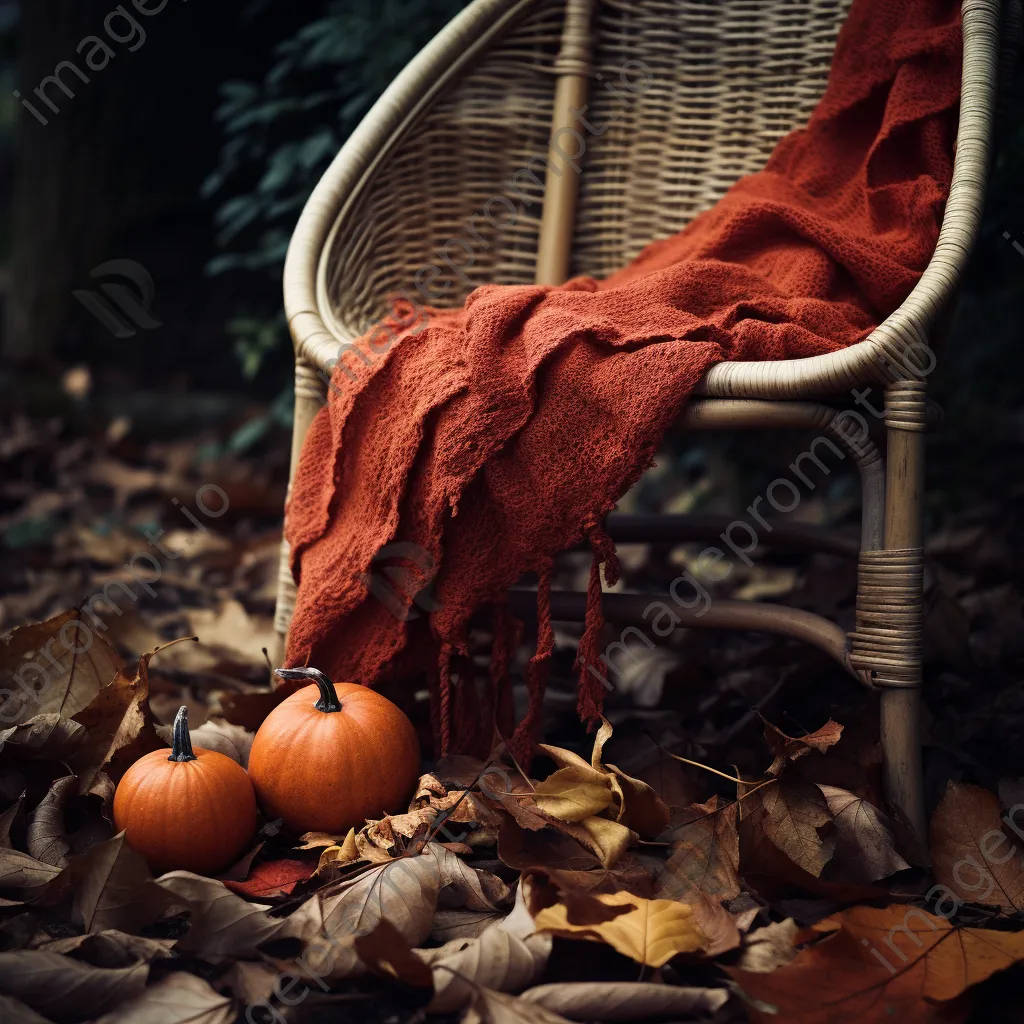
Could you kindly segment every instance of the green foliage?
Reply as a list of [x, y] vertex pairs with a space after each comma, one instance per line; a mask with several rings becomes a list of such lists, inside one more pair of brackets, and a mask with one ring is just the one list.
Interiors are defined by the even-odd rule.
[[[216, 202], [215, 220], [221, 252], [208, 263], [206, 272], [246, 271], [274, 281], [271, 287], [259, 286], [264, 305], [250, 304], [227, 325], [246, 380], [255, 378], [268, 354], [287, 341], [286, 325], [280, 313], [279, 280], [289, 239], [308, 195], [346, 139], [402, 68], [464, 5], [465, 0], [333, 0], [319, 17], [276, 45], [268, 71], [261, 82], [229, 81], [223, 84], [216, 117], [224, 136], [218, 165], [203, 184], [203, 194]], [[262, 0], [254, 0], [243, 13], [243, 21], [262, 17], [271, 6]]]
[[[204, 196], [217, 198], [216, 223], [221, 253], [207, 266], [210, 274], [237, 268], [279, 274], [290, 234], [309, 193], [350, 133], [402, 68], [461, 8], [465, 0], [337, 0], [328, 4], [323, 15], [278, 44], [263, 82], [228, 81], [222, 86], [221, 103], [215, 115], [223, 130], [224, 141], [218, 166], [203, 184]], [[250, 15], [260, 17], [259, 9], [249, 8]]]

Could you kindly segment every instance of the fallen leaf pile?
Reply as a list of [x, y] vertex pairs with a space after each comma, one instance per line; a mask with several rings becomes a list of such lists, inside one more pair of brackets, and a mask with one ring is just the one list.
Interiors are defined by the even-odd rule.
[[[18, 696], [25, 719], [0, 730], [0, 1010], [5, 1021], [202, 1022], [314, 1020], [354, 1001], [361, 1019], [458, 1020], [469, 1022], [702, 1020], [947, 1022], [966, 1020], [978, 987], [1024, 959], [1024, 800], [1019, 782], [1006, 779], [1000, 795], [965, 783], [950, 783], [933, 817], [930, 864], [891, 817], [875, 789], [874, 754], [834, 721], [794, 737], [765, 721], [762, 774], [750, 777], [707, 765], [709, 781], [734, 780], [702, 800], [677, 801], [678, 786], [657, 786], [613, 763], [608, 753], [618, 741], [608, 719], [596, 731], [589, 758], [553, 744], [541, 744], [529, 774], [509, 756], [499, 736], [486, 763], [459, 755], [435, 763], [420, 779], [406, 809], [342, 834], [285, 835], [277, 822], [264, 821], [251, 849], [218, 879], [175, 870], [156, 878], [110, 823], [115, 784], [137, 757], [167, 745], [167, 732], [150, 707], [150, 672], [192, 639], [151, 651], [131, 667], [98, 635], [85, 653], [71, 656]], [[225, 719], [213, 715], [191, 732], [194, 744], [219, 750], [244, 765], [257, 721], [284, 693], [231, 691]], [[0, 672], [21, 680], [78, 612], [12, 631], [0, 651]], [[700, 771], [692, 760], [664, 753], [678, 767]]]
[[[175, 710], [186, 704], [194, 742], [246, 764], [254, 730], [291, 689], [266, 687], [290, 434], [247, 395], [214, 414], [219, 400], [184, 391], [163, 405], [175, 421], [162, 431], [150, 416], [87, 404], [44, 419], [6, 412], [0, 438], [0, 633], [0, 741], [0, 1021], [38, 1022], [446, 1024], [569, 1021], [1015, 1022], [1024, 904], [1024, 793], [1018, 741], [1024, 722], [1020, 500], [1018, 418], [1006, 418], [994, 447], [992, 410], [984, 408], [984, 446], [971, 446], [968, 484], [941, 442], [932, 452], [925, 586], [925, 744], [932, 845], [925, 852], [882, 798], [877, 701], [816, 650], [783, 638], [687, 629], [609, 655], [608, 723], [588, 738], [580, 730], [572, 672], [579, 629], [558, 621], [544, 710], [545, 745], [529, 767], [516, 765], [497, 736], [487, 759], [428, 760], [408, 805], [341, 835], [291, 836], [264, 819], [250, 849], [217, 879], [176, 871], [156, 878], [111, 828], [111, 800], [119, 777], [138, 756], [166, 745]], [[625, 590], [665, 595], [681, 570], [695, 573], [716, 599], [781, 600], [853, 626], [856, 559], [773, 546], [767, 533], [752, 565], [737, 557], [723, 580], [700, 575], [702, 543], [619, 545]], [[790, 465], [800, 442], [783, 437], [689, 436], [620, 501], [620, 513], [740, 510]], [[855, 472], [842, 464], [784, 520], [836, 528], [855, 550], [859, 509]], [[587, 589], [590, 553], [566, 552], [555, 563], [555, 589]], [[385, 692], [411, 716], [426, 751], [432, 742], [426, 699], [402, 688]], [[534, 642], [527, 623], [512, 677], [519, 714], [526, 699], [522, 665]], [[194, 499], [207, 484], [224, 491], [230, 507], [208, 516]], [[473, 631], [470, 653], [481, 668], [489, 645]]]

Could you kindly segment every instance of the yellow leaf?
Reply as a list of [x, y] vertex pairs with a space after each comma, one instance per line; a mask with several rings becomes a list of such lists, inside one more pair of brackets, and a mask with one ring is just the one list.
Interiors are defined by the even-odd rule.
[[350, 828], [341, 846], [340, 860], [354, 860], [357, 856], [357, 850], [355, 840], [355, 828]]
[[329, 866], [341, 867], [354, 862], [360, 859], [355, 840], [355, 832], [354, 828], [349, 831], [341, 845], [330, 845], [322, 850], [316, 873], [322, 876], [326, 872]]
[[606, 808], [612, 800], [612, 792], [606, 776], [587, 766], [570, 765], [559, 769], [535, 787], [534, 799], [538, 807], [544, 812], [563, 821], [578, 822], [597, 814]]
[[602, 723], [595, 735], [591, 760], [591, 764], [594, 769], [603, 770], [604, 766], [603, 761], [603, 749], [606, 743], [613, 733], [613, 728], [609, 721], [602, 716], [601, 721]]
[[625, 773], [613, 765], [607, 765], [612, 774], [610, 778], [612, 786], [618, 797], [618, 812], [615, 819], [646, 838], [653, 838], [661, 833], [668, 823], [670, 814], [668, 807], [648, 784]]
[[549, 932], [567, 937], [603, 941], [624, 955], [650, 967], [661, 967], [676, 954], [695, 952], [705, 948], [708, 940], [694, 918], [693, 909], [687, 905], [668, 900], [647, 900], [624, 891], [610, 894], [599, 894], [589, 897], [609, 908], [624, 908], [624, 912], [608, 920], [589, 920], [585, 923], [570, 923], [568, 908], [559, 902], [542, 909], [534, 916], [538, 931]]
[[628, 775], [616, 766], [604, 763], [604, 747], [613, 734], [613, 726], [602, 717], [602, 723], [595, 736], [591, 759], [591, 767], [605, 775], [613, 791], [615, 806], [614, 819], [643, 836], [654, 839], [665, 827], [669, 819], [669, 808], [647, 783]]
[[594, 816], [585, 819], [577, 824], [586, 834], [579, 840], [598, 857], [603, 867], [610, 868], [616, 864], [637, 837], [636, 833], [620, 823], [602, 817]]
[[591, 767], [586, 760], [572, 751], [548, 744], [537, 744], [537, 748], [542, 751], [561, 768], [571, 766], [583, 769]]

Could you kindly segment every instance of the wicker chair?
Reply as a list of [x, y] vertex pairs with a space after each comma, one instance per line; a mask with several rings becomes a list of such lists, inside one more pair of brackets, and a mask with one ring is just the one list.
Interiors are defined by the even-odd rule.
[[[431, 305], [453, 306], [482, 283], [560, 283], [570, 272], [602, 278], [632, 260], [647, 242], [673, 234], [719, 198], [738, 178], [762, 167], [779, 138], [805, 122], [824, 89], [836, 37], [850, 0], [475, 0], [404, 69], [341, 150], [306, 205], [292, 239], [284, 275], [285, 304], [296, 353], [296, 401], [292, 469], [337, 360], [355, 357], [344, 348], [386, 312], [389, 296], [428, 285]], [[688, 428], [771, 427], [826, 429], [853, 457], [861, 473], [863, 509], [855, 631], [850, 634], [811, 612], [754, 602], [714, 601], [708, 613], [682, 625], [767, 631], [801, 638], [824, 650], [879, 694], [887, 797], [922, 839], [925, 835], [920, 738], [923, 432], [926, 424], [925, 381], [912, 368], [951, 298], [979, 227], [988, 160], [999, 53], [1000, 0], [965, 0], [962, 102], [954, 177], [935, 254], [920, 281], [902, 306], [861, 343], [832, 354], [780, 362], [722, 363], [708, 372], [683, 421]], [[870, 386], [885, 387], [886, 458], [869, 442], [854, 444], [823, 398]], [[609, 533], [618, 540], [682, 540], [712, 535], [722, 524], [679, 517], [609, 517]], [[577, 164], [567, 144], [547, 150], [552, 134], [573, 126], [584, 102], [589, 122], [607, 129], [586, 134], [586, 157]], [[295, 588], [284, 549], [275, 627], [282, 648], [294, 606]], [[608, 593], [604, 611], [611, 622], [637, 621], [651, 597]], [[583, 595], [553, 594], [555, 618], [581, 620]], [[642, 70], [649, 87], [621, 100]], [[564, 172], [544, 177], [539, 156]]]

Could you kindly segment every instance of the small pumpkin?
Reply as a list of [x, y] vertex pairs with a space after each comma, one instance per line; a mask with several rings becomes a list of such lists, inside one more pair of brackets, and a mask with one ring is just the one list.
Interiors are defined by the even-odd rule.
[[127, 844], [143, 856], [155, 873], [181, 869], [201, 874], [213, 874], [231, 865], [247, 847], [256, 833], [257, 809], [251, 782], [242, 767], [226, 755], [198, 747], [193, 750], [188, 727], [186, 707], [182, 706], [175, 717], [170, 756], [165, 748], [145, 755], [128, 769], [115, 791], [113, 810], [115, 828], [126, 833]]
[[404, 808], [419, 775], [420, 751], [415, 729], [405, 714], [393, 703], [369, 687], [347, 683], [337, 684], [315, 668], [278, 669], [276, 674], [285, 679], [313, 679], [315, 684], [300, 689], [275, 708], [260, 726], [251, 748], [248, 769], [259, 803], [270, 819], [282, 818], [290, 832], [322, 831], [336, 834], [392, 811]]

